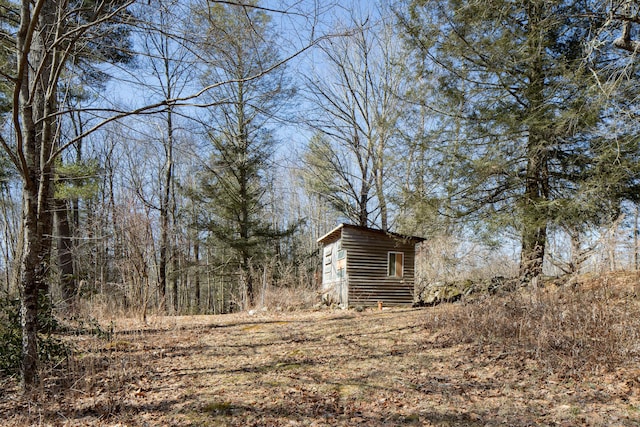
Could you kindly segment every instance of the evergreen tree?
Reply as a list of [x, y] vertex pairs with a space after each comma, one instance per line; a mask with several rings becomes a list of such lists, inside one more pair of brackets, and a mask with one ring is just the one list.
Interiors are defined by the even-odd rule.
[[281, 110], [292, 93], [287, 84], [283, 68], [268, 72], [280, 61], [268, 14], [256, 7], [257, 2], [248, 2], [237, 5], [209, 4], [206, 10], [198, 11], [204, 36], [203, 47], [207, 56], [208, 68], [203, 78], [206, 84], [213, 82], [228, 82], [211, 91], [212, 101], [216, 106], [211, 110], [210, 120], [206, 125], [208, 138], [211, 143], [212, 154], [201, 175], [201, 183], [197, 197], [206, 204], [208, 216], [204, 227], [223, 250], [231, 249], [232, 262], [227, 263], [227, 271], [242, 273], [249, 306], [254, 304], [255, 292], [251, 269], [252, 264], [259, 264], [265, 260], [269, 242], [292, 231], [275, 229], [265, 216], [265, 193], [276, 143], [273, 133], [269, 129], [270, 120]]
[[[576, 200], [578, 187], [596, 211], [604, 206], [617, 210], [621, 192], [610, 193], [589, 179], [597, 165], [605, 165], [608, 159], [595, 149], [598, 140], [592, 137], [604, 110], [590, 89], [590, 72], [584, 61], [583, 41], [598, 24], [585, 15], [582, 2], [530, 0], [516, 3], [499, 0], [462, 2], [455, 0], [444, 1], [409, 1], [406, 11], [398, 13], [409, 45], [416, 53], [423, 74], [438, 76], [433, 96], [438, 98], [431, 107], [449, 117], [454, 117], [461, 128], [452, 127], [448, 120], [440, 130], [442, 140], [462, 142], [465, 148], [450, 156], [443, 154], [443, 166], [456, 169], [456, 184], [459, 189], [455, 202], [460, 214], [472, 214], [479, 218], [502, 218], [502, 224], [517, 227], [521, 237], [521, 277], [526, 283], [541, 276], [549, 224], [560, 216], [558, 206], [573, 206], [576, 213], [585, 199]], [[620, 189], [619, 175], [601, 168], [599, 178]], [[581, 213], [574, 221], [586, 221], [588, 216]]]

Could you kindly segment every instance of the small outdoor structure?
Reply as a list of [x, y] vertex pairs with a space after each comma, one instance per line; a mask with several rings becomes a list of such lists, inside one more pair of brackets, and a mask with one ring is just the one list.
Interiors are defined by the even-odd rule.
[[352, 306], [374, 306], [382, 302], [383, 306], [410, 305], [414, 302], [414, 265], [416, 244], [426, 240], [419, 237], [409, 236], [348, 224], [342, 224], [317, 240], [322, 247], [322, 287], [323, 297], [345, 308]]

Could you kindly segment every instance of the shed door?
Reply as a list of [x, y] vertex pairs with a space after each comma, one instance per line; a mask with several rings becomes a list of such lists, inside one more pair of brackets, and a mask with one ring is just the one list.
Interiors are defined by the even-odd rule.
[[336, 290], [339, 300], [340, 306], [344, 307], [348, 307], [348, 290], [347, 265], [347, 251], [341, 247], [341, 242], [339, 241], [337, 246], [336, 261], [336, 274], [337, 278], [336, 285]]
[[348, 301], [347, 255], [347, 251], [342, 248], [341, 241], [340, 240], [324, 247], [323, 254], [323, 291], [330, 293], [335, 300], [343, 307], [347, 307]]
[[334, 268], [333, 264], [334, 260], [333, 253], [333, 249], [334, 245], [332, 244], [325, 247], [323, 253], [323, 286], [327, 286], [332, 282], [333, 278], [333, 272]]

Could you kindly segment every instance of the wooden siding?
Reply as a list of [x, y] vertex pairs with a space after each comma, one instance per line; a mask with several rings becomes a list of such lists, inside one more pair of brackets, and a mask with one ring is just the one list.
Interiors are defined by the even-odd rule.
[[[342, 232], [342, 247], [347, 250], [348, 305], [363, 305], [367, 306], [376, 305], [378, 301], [382, 301], [384, 305], [405, 305], [413, 303], [414, 279], [415, 240], [386, 235], [374, 230], [365, 230], [357, 228], [343, 227]], [[388, 277], [388, 252], [404, 252], [403, 277]]]

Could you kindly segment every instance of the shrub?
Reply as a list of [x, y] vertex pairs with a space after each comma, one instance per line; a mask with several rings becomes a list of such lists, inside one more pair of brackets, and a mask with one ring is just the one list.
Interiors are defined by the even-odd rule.
[[488, 296], [460, 306], [443, 307], [427, 321], [426, 326], [434, 329], [446, 327], [447, 335], [440, 338], [448, 344], [460, 342], [476, 345], [478, 349], [494, 348], [505, 354], [517, 354], [521, 357], [536, 360], [547, 372], [569, 377], [578, 377], [587, 373], [610, 372], [621, 366], [636, 366], [640, 358], [640, 302], [638, 298], [640, 292], [635, 275], [623, 276], [604, 276], [583, 281], [574, 286], [551, 284], [543, 289], [522, 289], [500, 296]]
[[[0, 343], [0, 374], [7, 375], [19, 374], [21, 367], [22, 335], [20, 317], [20, 299], [8, 297], [1, 297], [0, 302]], [[45, 365], [54, 365], [67, 358], [69, 353], [68, 348], [62, 341], [53, 335], [60, 327], [53, 314], [53, 309], [49, 296], [44, 292], [40, 292], [39, 299], [38, 321], [39, 327], [38, 344], [39, 360]]]
[[0, 300], [0, 340], [3, 344], [0, 348], [0, 373], [10, 375], [18, 372], [20, 368], [21, 358], [21, 341], [20, 318], [20, 302], [18, 300], [5, 297]]

